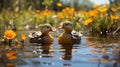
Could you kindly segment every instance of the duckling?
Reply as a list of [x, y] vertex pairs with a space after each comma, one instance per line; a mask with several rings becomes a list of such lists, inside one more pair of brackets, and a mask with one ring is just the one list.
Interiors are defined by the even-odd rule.
[[[51, 44], [54, 40], [53, 36], [49, 34], [50, 31], [54, 31], [52, 30], [52, 26], [49, 24], [44, 24], [40, 26], [40, 32], [34, 32], [31, 34], [29, 36], [31, 40], [29, 41], [32, 43], [36, 43], [47, 44]], [[33, 41], [32, 42], [32, 40], [33, 40]]]
[[30, 43], [40, 43], [41, 41], [41, 37], [40, 39], [41, 33], [42, 32], [33, 31], [35, 32], [30, 33], [28, 37], [29, 37], [30, 41]]
[[58, 43], [61, 44], [76, 44], [80, 43], [81, 37], [77, 32], [72, 29], [74, 29], [72, 23], [69, 21], [65, 21], [62, 25], [62, 27], [61, 28], [65, 31], [59, 35], [58, 39]]

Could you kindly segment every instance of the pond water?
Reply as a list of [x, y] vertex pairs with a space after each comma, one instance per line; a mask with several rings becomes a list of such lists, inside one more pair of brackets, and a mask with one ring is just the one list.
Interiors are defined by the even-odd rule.
[[[0, 49], [0, 67], [120, 67], [120, 41], [119, 43], [120, 38], [118, 37], [114, 37], [110, 36], [102, 38], [98, 36], [82, 36], [81, 38], [81, 42], [80, 44], [68, 45], [70, 44], [59, 45], [57, 41], [57, 38], [54, 39], [54, 43], [52, 44], [43, 44], [29, 43], [29, 41], [25, 41], [24, 45], [20, 44], [17, 44], [21, 47], [15, 47], [11, 49], [4, 49], [1, 47], [3, 49]], [[11, 54], [13, 55], [12, 58], [7, 57], [5, 56], [9, 55]]]

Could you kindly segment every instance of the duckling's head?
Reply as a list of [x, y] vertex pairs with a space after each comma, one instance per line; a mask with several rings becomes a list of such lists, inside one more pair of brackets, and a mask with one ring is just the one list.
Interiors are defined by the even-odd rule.
[[51, 31], [53, 31], [52, 28], [53, 27], [49, 24], [42, 24], [44, 25], [40, 25], [40, 29], [42, 34], [47, 34]]
[[66, 21], [62, 23], [61, 28], [64, 29], [65, 32], [67, 33], [71, 33], [73, 29], [73, 26], [71, 22], [70, 21]]

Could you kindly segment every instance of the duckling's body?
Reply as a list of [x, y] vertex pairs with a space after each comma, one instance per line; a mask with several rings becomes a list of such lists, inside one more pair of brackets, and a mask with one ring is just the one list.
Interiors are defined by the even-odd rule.
[[42, 36], [41, 39], [41, 43], [44, 44], [50, 44], [54, 41], [54, 37], [52, 35], [48, 34], [49, 35], [40, 35]]
[[73, 39], [71, 35], [72, 34], [65, 33], [64, 33], [60, 34], [60, 36], [58, 38], [59, 45], [60, 44], [72, 44], [73, 43]]
[[[60, 34], [60, 36], [58, 38], [58, 43], [61, 44], [71, 44], [80, 43], [80, 39], [79, 35], [75, 36], [71, 33], [73, 30], [73, 24], [72, 26], [71, 22], [67, 21], [62, 24], [62, 29], [64, 29], [64, 32]], [[78, 37], [77, 38], [77, 36], [78, 36]]]
[[40, 28], [41, 31], [39, 32], [42, 34], [38, 35], [37, 33], [34, 33], [34, 37], [33, 35], [28, 37], [32, 38], [31, 39], [31, 42], [34, 43], [48, 44], [50, 44], [54, 41], [54, 37], [50, 34], [48, 33], [53, 30], [52, 29], [52, 28], [50, 24], [43, 24], [45, 25], [41, 25]]

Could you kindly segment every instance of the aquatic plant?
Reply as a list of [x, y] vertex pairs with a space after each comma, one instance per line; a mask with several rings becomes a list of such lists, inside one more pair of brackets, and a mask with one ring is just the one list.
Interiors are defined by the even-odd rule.
[[16, 34], [13, 30], [7, 30], [6, 32], [5, 30], [4, 37], [8, 39], [11, 39], [15, 38]]
[[21, 42], [25, 43], [24, 42], [26, 38], [26, 35], [25, 34], [21, 34]]
[[15, 38], [16, 34], [13, 30], [6, 30], [4, 34], [4, 39], [5, 43], [8, 39], [8, 42], [9, 46], [11, 46], [11, 43], [14, 38]]

